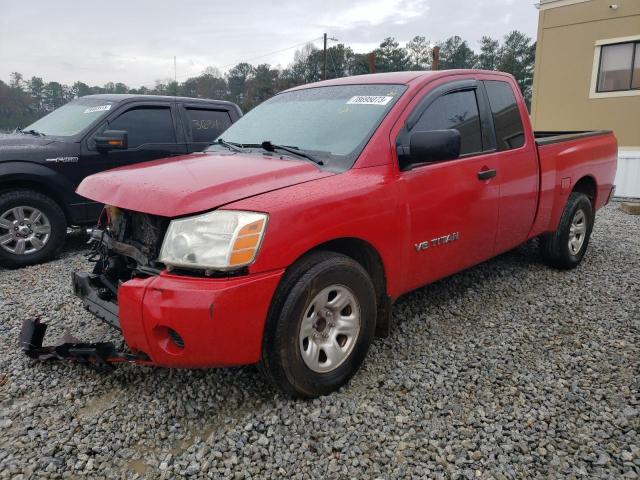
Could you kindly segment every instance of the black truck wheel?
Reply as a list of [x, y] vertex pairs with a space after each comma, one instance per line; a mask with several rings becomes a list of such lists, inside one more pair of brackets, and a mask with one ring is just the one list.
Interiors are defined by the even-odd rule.
[[571, 269], [576, 267], [581, 261], [586, 251], [594, 223], [594, 214], [590, 200], [584, 193], [572, 192], [568, 199], [556, 232], [542, 236], [540, 240], [541, 254], [547, 264], [560, 269]]
[[54, 256], [65, 242], [67, 225], [64, 213], [56, 202], [47, 196], [31, 190], [17, 190], [0, 193], [0, 266], [7, 268], [17, 268], [42, 262]]
[[364, 359], [374, 336], [376, 319], [376, 297], [372, 281], [362, 266], [349, 257], [331, 252], [315, 252], [302, 259], [289, 270], [274, 296], [264, 335], [261, 369], [270, 381], [291, 396], [298, 398], [311, 398], [330, 393], [342, 386], [356, 373]]

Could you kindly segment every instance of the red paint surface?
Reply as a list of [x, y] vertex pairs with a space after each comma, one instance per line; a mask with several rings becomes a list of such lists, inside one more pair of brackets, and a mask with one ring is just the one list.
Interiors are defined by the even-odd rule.
[[[435, 86], [454, 79], [507, 79], [517, 93], [517, 86], [511, 77], [493, 72], [458, 71], [428, 73], [408, 72], [331, 80], [325, 84], [362, 83], [405, 83], [409, 87], [378, 128], [351, 170], [340, 174], [327, 173], [306, 162], [289, 159], [282, 161], [255, 155], [197, 155], [133, 166], [88, 177], [80, 186], [79, 193], [95, 200], [124, 208], [172, 217], [218, 208], [249, 210], [269, 213], [269, 220], [260, 251], [247, 276], [230, 279], [198, 279], [164, 274], [156, 278], [125, 283], [120, 289], [120, 312], [125, 338], [130, 347], [144, 351], [159, 365], [186, 367], [232, 365], [258, 361], [265, 319], [272, 296], [284, 270], [310, 250], [335, 239], [354, 238], [366, 242], [378, 252], [384, 267], [388, 295], [393, 299], [410, 290], [459, 271], [512, 248], [537, 235], [555, 230], [570, 191], [582, 177], [591, 177], [597, 185], [596, 210], [606, 203], [615, 176], [617, 147], [614, 135], [602, 135], [538, 147], [535, 142], [522, 96], [516, 95], [525, 128], [525, 144], [519, 149], [422, 166], [409, 171], [399, 171], [394, 145], [396, 138], [413, 107]], [[180, 355], [162, 349], [157, 327], [174, 328], [185, 339], [185, 351]], [[460, 237], [455, 241], [417, 252], [415, 244], [457, 232]], [[477, 180], [477, 171], [495, 167], [498, 176], [485, 182]], [[571, 177], [571, 187], [563, 192], [561, 179]]]

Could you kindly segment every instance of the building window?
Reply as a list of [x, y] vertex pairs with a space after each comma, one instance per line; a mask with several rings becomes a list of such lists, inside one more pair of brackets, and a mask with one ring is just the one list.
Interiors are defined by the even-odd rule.
[[597, 92], [609, 92], [626, 91], [640, 89], [640, 42], [628, 42], [601, 46], [600, 62], [598, 75]]

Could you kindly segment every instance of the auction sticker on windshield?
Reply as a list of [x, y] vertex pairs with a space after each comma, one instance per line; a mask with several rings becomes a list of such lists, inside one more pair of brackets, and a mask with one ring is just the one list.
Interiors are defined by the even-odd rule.
[[353, 96], [345, 103], [349, 104], [372, 105], [379, 105], [383, 106], [388, 104], [393, 98], [392, 96]]
[[93, 107], [88, 108], [84, 110], [84, 113], [91, 113], [110, 110], [111, 106], [110, 104], [106, 104], [108, 105], [104, 105]]

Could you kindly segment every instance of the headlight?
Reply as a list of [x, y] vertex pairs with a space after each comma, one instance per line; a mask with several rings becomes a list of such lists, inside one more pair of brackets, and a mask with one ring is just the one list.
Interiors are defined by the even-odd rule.
[[171, 221], [164, 239], [160, 254], [160, 261], [169, 266], [190, 268], [227, 270], [248, 265], [254, 260], [259, 248], [268, 218], [267, 214], [241, 211], [218, 210], [204, 214]]

